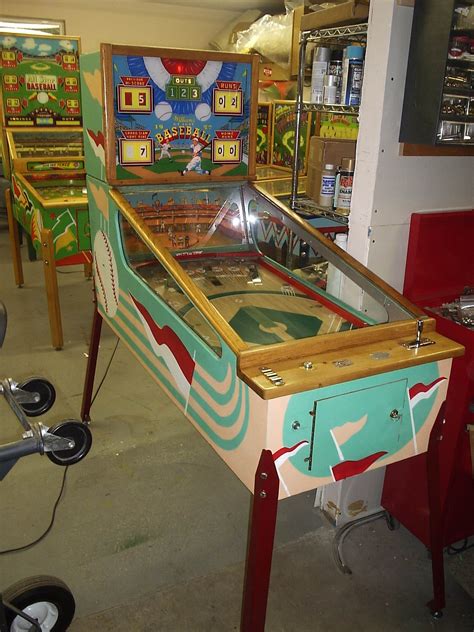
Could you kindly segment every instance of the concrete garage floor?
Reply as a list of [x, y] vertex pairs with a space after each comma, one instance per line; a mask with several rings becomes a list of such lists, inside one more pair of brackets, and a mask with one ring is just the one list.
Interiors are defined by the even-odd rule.
[[[0, 557], [1, 588], [30, 575], [49, 574], [60, 577], [71, 587], [78, 605], [71, 632], [238, 631], [250, 494], [166, 397], [120, 343], [107, 377], [92, 410], [94, 445], [86, 460], [68, 469], [66, 488], [51, 532], [41, 543], [26, 551]], [[390, 532], [382, 520], [356, 529], [344, 541], [344, 555], [354, 575], [345, 577], [333, 565], [331, 547], [334, 530], [313, 506], [314, 491], [280, 502], [266, 629], [270, 632], [340, 631], [473, 631], [474, 621], [473, 582], [474, 549], [455, 558], [446, 558], [447, 607], [443, 619], [434, 621], [424, 604], [431, 598], [431, 569], [425, 548], [403, 528]], [[20, 380], [32, 375], [47, 377], [57, 389], [57, 403], [44, 418], [46, 425], [79, 415], [92, 311], [92, 283], [84, 279], [81, 268], [66, 269], [59, 277], [65, 341], [64, 351], [55, 351], [50, 347], [42, 264], [25, 262], [25, 287], [14, 287], [5, 221], [0, 221], [0, 296], [9, 311], [9, 330], [1, 353], [1, 374]], [[14, 548], [34, 540], [47, 527], [64, 471], [42, 456], [31, 456], [18, 463], [0, 486], [0, 549]], [[0, 443], [20, 438], [21, 431], [4, 402], [0, 401]], [[116, 343], [113, 333], [104, 328], [97, 376], [101, 377]]]

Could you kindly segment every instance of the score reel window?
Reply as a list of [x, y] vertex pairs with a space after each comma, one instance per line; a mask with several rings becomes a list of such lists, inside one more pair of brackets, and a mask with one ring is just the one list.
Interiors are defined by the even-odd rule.
[[[181, 313], [187, 311], [193, 304], [180, 286], [156, 257], [143, 242], [121, 213], [119, 217], [124, 255], [128, 265], [146, 284], [162, 300], [182, 319]], [[186, 323], [210, 348], [217, 356], [222, 357], [222, 347], [220, 339], [216, 332], [197, 309], [194, 314], [193, 323]]]
[[170, 81], [166, 86], [166, 100], [189, 101], [200, 101], [202, 96], [202, 89], [198, 84], [195, 76], [173, 75]]
[[119, 156], [119, 164], [125, 166], [137, 166], [150, 165], [154, 164], [154, 146], [153, 139], [149, 138], [145, 139], [136, 139], [120, 138], [118, 140]]
[[217, 138], [212, 141], [211, 159], [213, 163], [234, 163], [239, 164], [242, 160], [242, 139], [217, 139]]
[[228, 116], [242, 116], [243, 112], [243, 95], [241, 90], [226, 90], [215, 88], [213, 91], [213, 112], [215, 115]]
[[145, 114], [153, 112], [153, 96], [151, 86], [139, 86], [117, 85], [117, 112], [132, 114], [130, 113]]

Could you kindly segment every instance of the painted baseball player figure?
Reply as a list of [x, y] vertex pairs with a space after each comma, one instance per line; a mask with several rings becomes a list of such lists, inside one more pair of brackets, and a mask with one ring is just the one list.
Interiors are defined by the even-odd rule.
[[159, 159], [160, 161], [164, 158], [167, 157], [172, 162], [172, 158], [170, 152], [170, 144], [168, 140], [164, 140], [161, 144], [160, 147], [161, 151]]
[[210, 172], [201, 168], [201, 153], [204, 148], [204, 146], [200, 144], [198, 138], [192, 138], [192, 142], [191, 147], [193, 154], [193, 156], [186, 166], [184, 170], [179, 172], [184, 176], [188, 172], [193, 170], [200, 174], [208, 175]]

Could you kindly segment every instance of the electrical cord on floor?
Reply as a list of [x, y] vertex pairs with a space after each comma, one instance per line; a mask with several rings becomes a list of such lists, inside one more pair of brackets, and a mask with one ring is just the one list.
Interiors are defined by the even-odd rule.
[[[27, 550], [31, 548], [43, 540], [50, 532], [54, 524], [57, 510], [64, 493], [67, 473], [69, 466], [65, 466], [59, 494], [54, 504], [50, 522], [46, 530], [36, 539], [30, 543], [19, 547], [4, 550], [0, 550], [0, 556]], [[106, 378], [119, 344], [120, 339], [118, 337], [116, 343], [102, 378], [91, 401], [91, 407], [95, 400]]]
[[91, 400], [90, 406], [92, 406], [106, 378], [112, 362], [118, 347], [120, 340], [117, 336], [117, 340], [106, 368], [104, 372], [104, 374], [96, 390], [96, 391]]
[[472, 548], [474, 548], [474, 542], [469, 543], [469, 542], [468, 538], [465, 538], [460, 546], [458, 546], [452, 545], [447, 547], [447, 551], [448, 555], [452, 555], [451, 556], [460, 554]]
[[0, 550], [0, 555], [4, 555], [17, 552], [26, 550], [34, 546], [40, 542], [48, 535], [52, 528], [54, 524], [57, 509], [64, 492], [66, 480], [67, 473], [69, 466], [65, 466], [60, 489], [59, 494], [55, 502], [53, 507], [52, 516], [49, 524], [46, 530], [35, 540], [28, 544], [18, 547], [4, 550]]

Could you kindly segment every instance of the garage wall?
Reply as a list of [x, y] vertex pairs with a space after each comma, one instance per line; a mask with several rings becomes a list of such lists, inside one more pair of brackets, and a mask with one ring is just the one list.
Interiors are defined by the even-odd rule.
[[412, 8], [398, 5], [395, 0], [377, 0], [371, 4], [367, 56], [365, 70], [352, 209], [350, 219], [349, 252], [397, 289], [402, 290], [404, 274], [410, 216], [414, 211], [473, 207], [474, 202], [474, 157], [404, 157], [399, 155], [399, 134], [413, 12]]
[[98, 50], [100, 42], [106, 42], [141, 45], [209, 49], [208, 43], [226, 24], [239, 15], [240, 12], [225, 10], [226, 3], [222, 2], [222, 9], [199, 8], [199, 1], [193, 6], [177, 6], [162, 3], [116, 0], [102, 0], [94, 2], [90, 0], [80, 0], [76, 3], [71, 0], [45, 0], [40, 2], [19, 0], [7, 0], [1, 3], [0, 14], [18, 17], [38, 17], [66, 20], [66, 34], [80, 36], [83, 53]]

